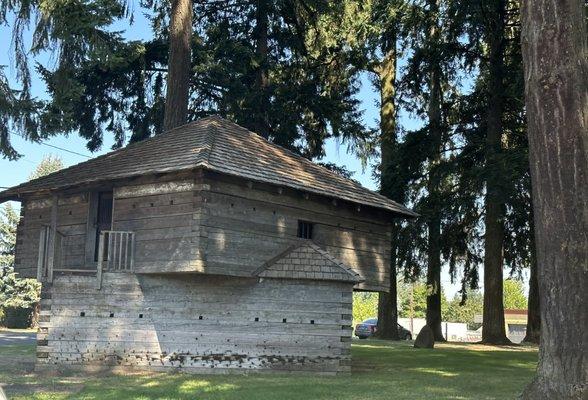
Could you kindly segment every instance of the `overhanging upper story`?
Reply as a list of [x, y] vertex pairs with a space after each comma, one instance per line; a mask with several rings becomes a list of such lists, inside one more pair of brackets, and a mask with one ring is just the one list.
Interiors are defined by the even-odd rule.
[[[301, 239], [310, 240], [359, 274], [364, 281], [356, 287], [368, 290], [386, 290], [389, 282], [390, 234], [391, 222], [394, 217], [411, 217], [415, 214], [398, 204], [330, 171], [269, 142], [239, 126], [217, 117], [206, 118], [125, 148], [1, 192], [0, 201], [17, 200], [23, 203], [21, 220], [18, 229], [16, 264], [20, 273], [26, 276], [35, 276], [40, 262], [49, 260], [61, 270], [94, 269], [101, 255], [122, 269], [131, 268], [138, 273], [193, 272], [251, 277], [265, 263]], [[43, 230], [48, 231], [44, 240], [42, 235]], [[105, 241], [100, 249], [100, 237]]]

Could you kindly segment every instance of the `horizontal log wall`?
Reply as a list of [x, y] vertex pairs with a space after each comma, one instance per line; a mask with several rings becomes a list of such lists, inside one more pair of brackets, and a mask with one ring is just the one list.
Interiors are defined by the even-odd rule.
[[188, 180], [184, 180], [136, 185], [118, 186], [114, 190], [113, 230], [132, 231], [136, 233], [135, 258], [134, 268], [136, 272], [202, 272], [198, 230], [194, 220], [195, 211], [198, 207], [194, 192], [195, 184], [193, 179]]
[[211, 273], [228, 274], [247, 276], [267, 261], [287, 248], [297, 234], [298, 220], [314, 222], [313, 241], [330, 252], [334, 256], [359, 272], [365, 281], [356, 287], [365, 290], [387, 291], [389, 286], [390, 234], [390, 224], [380, 219], [376, 219], [366, 212], [354, 211], [332, 204], [324, 204], [300, 194], [280, 193], [275, 189], [273, 193], [258, 188], [258, 184], [234, 183], [216, 179], [208, 179], [202, 191], [205, 211], [200, 221], [201, 247], [206, 256], [206, 271]]
[[88, 220], [89, 197], [87, 193], [79, 194], [60, 197], [58, 201], [57, 226], [57, 231], [63, 235], [61, 254], [61, 259], [56, 263], [55, 268], [74, 269], [93, 269], [94, 266], [86, 265], [85, 257], [86, 241], [86, 235]]
[[247, 370], [335, 372], [350, 372], [351, 309], [352, 285], [347, 283], [243, 278], [187, 274], [165, 275], [138, 275], [122, 273], [104, 273], [102, 290], [95, 290], [95, 278], [80, 276], [57, 276], [52, 286], [43, 291], [37, 353], [39, 365], [73, 365], [128, 366], [143, 368], [178, 368], [200, 372], [221, 372]]

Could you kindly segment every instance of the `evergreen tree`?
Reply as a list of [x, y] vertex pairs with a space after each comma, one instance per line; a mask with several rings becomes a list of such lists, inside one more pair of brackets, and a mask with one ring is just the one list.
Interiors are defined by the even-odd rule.
[[[457, 48], [463, 55], [466, 68], [479, 70], [472, 93], [463, 100], [463, 108], [459, 112], [459, 130], [463, 139], [462, 150], [456, 158], [456, 165], [468, 186], [463, 185], [459, 198], [484, 198], [484, 207], [475, 213], [478, 217], [469, 219], [469, 229], [476, 231], [479, 219], [483, 217], [484, 271], [484, 312], [483, 341], [489, 343], [507, 343], [504, 321], [503, 290], [503, 269], [508, 266], [515, 274], [530, 265], [531, 244], [532, 236], [529, 229], [530, 213], [530, 187], [527, 163], [527, 141], [524, 123], [523, 86], [520, 49], [517, 44], [520, 33], [518, 18], [518, 3], [501, 0], [489, 0], [481, 3], [457, 2], [454, 12], [457, 20], [464, 21], [459, 33], [468, 38]], [[470, 201], [470, 208], [477, 209], [476, 205]], [[480, 264], [474, 263], [474, 269]]]
[[401, 81], [404, 104], [407, 110], [426, 121], [422, 128], [405, 134], [402, 149], [410, 190], [407, 197], [414, 205], [415, 210], [422, 216], [401, 233], [402, 243], [406, 248], [400, 251], [401, 263], [411, 269], [409, 275], [417, 276], [426, 265], [427, 284], [429, 288], [427, 322], [435, 334], [435, 340], [444, 340], [441, 327], [442, 314], [441, 305], [441, 269], [444, 255], [442, 241], [446, 227], [451, 185], [451, 176], [448, 164], [452, 146], [451, 111], [455, 95], [455, 67], [457, 56], [453, 48], [457, 39], [452, 32], [451, 20], [448, 16], [448, 3], [434, 0], [412, 3], [403, 21], [404, 46], [408, 48], [407, 65]]
[[64, 167], [62, 160], [59, 156], [50, 155], [45, 155], [38, 165], [36, 166], [34, 171], [29, 175], [29, 180], [36, 179], [47, 175], [57, 171]]
[[522, 399], [585, 399], [588, 395], [588, 356], [586, 350], [586, 327], [588, 323], [588, 270], [585, 265], [588, 258], [588, 166], [587, 143], [588, 76], [586, 8], [584, 2], [573, 0], [555, 2], [540, 0], [524, 0], [521, 8], [522, 24], [522, 48], [525, 76], [525, 99], [529, 137], [529, 153], [532, 183], [537, 255], [537, 265], [542, 325], [540, 353], [536, 376], [521, 395]]
[[190, 76], [191, 78], [191, 53], [192, 21], [193, 5], [191, 0], [171, 0], [170, 20], [168, 30], [169, 52], [166, 85], [166, 96], [163, 126], [164, 131], [170, 130], [187, 122]]
[[39, 102], [31, 98], [27, 92], [13, 89], [9, 84], [8, 80], [4, 72], [4, 67], [0, 65], [0, 153], [3, 157], [13, 161], [21, 156], [11, 144], [11, 134], [17, 134], [31, 140], [38, 140], [38, 110], [40, 106]]
[[13, 266], [14, 264], [14, 259], [16, 243], [16, 232], [19, 219], [19, 215], [9, 202], [0, 208], [0, 269], [4, 267]]

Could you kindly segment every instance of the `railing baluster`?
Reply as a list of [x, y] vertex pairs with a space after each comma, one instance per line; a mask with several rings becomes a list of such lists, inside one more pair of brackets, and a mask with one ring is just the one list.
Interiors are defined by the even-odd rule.
[[107, 259], [107, 270], [110, 270], [112, 249], [113, 243], [112, 235], [110, 231], [106, 231], [106, 232], [108, 235], [108, 240]]
[[118, 233], [119, 241], [119, 256], [118, 265], [118, 269], [120, 272], [122, 265], [122, 233], [120, 232]]
[[132, 272], [134, 269], [134, 261], [135, 243], [135, 233], [133, 232], [131, 232], [131, 246], [130, 265], [130, 271]]
[[124, 269], [126, 272], [128, 263], [127, 264], [128, 250], [129, 240], [129, 236], [128, 232], [124, 232], [123, 234], [125, 238], [125, 242], [124, 259]]

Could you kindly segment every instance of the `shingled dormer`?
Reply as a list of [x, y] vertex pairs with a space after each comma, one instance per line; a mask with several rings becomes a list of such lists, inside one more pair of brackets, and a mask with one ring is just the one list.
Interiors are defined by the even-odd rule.
[[270, 260], [259, 269], [255, 271], [253, 275], [263, 278], [302, 279], [336, 281], [358, 283], [363, 281], [360, 275], [324, 250], [315, 244], [309, 241], [302, 241], [290, 247], [287, 250]]

